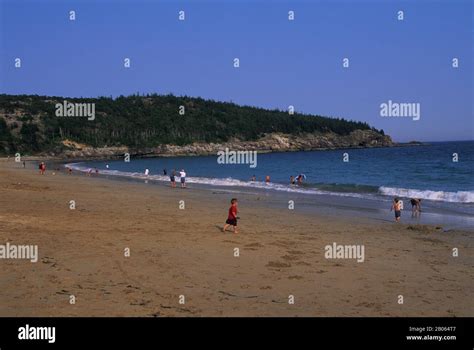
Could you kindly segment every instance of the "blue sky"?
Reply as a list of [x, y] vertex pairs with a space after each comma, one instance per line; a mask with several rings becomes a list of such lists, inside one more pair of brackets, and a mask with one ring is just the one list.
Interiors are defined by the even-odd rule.
[[[270, 108], [286, 109], [288, 105], [294, 105], [297, 111], [364, 121], [377, 128], [382, 128], [397, 141], [474, 140], [473, 87], [473, 6], [470, 0], [430, 1], [170, 1], [151, 0], [43, 1], [0, 0], [0, 93], [85, 97], [127, 95], [134, 93], [170, 93], [208, 98]], [[408, 118], [381, 118], [380, 104], [388, 101], [421, 103], [421, 117], [418, 122]], [[13, 64], [16, 57], [22, 58], [22, 69], [16, 69]], [[345, 70], [341, 65], [344, 57], [350, 58], [350, 67]], [[125, 69], [122, 64], [125, 57], [131, 58], [131, 68]], [[76, 21], [68, 21], [69, 10], [76, 10]], [[186, 21], [178, 21], [178, 10], [185, 10]], [[295, 21], [287, 21], [288, 10], [295, 10]], [[459, 68], [453, 69], [451, 64], [453, 56], [459, 58]], [[404, 10], [405, 21], [397, 21], [398, 10]], [[240, 69], [233, 68], [233, 60], [240, 58]]]

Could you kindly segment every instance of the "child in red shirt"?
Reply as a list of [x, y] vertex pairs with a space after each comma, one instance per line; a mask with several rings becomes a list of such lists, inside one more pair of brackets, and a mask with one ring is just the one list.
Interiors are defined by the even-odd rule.
[[41, 175], [44, 175], [45, 174], [46, 166], [44, 162], [41, 162], [39, 166], [39, 171]]
[[229, 209], [228, 214], [228, 218], [226, 221], [226, 223], [223, 228], [223, 232], [225, 232], [229, 226], [233, 226], [233, 229], [234, 233], [238, 233], [237, 224], [237, 217], [238, 207], [237, 209], [238, 202], [236, 198], [231, 199], [231, 206]]

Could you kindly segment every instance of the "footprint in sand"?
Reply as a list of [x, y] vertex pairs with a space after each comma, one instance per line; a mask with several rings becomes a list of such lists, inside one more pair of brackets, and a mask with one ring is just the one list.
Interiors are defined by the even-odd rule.
[[243, 247], [250, 248], [256, 248], [265, 247], [262, 244], [258, 243], [249, 243], [251, 244], [247, 244]]
[[289, 276], [288, 279], [293, 280], [299, 280], [303, 279], [303, 276], [295, 275], [291, 276]]
[[294, 255], [304, 255], [304, 252], [296, 250], [290, 250], [286, 252], [289, 254]]
[[140, 300], [136, 300], [131, 302], [130, 305], [135, 306], [145, 306], [151, 302], [151, 300], [146, 300], [142, 299]]
[[285, 255], [280, 257], [285, 260], [290, 261], [298, 260], [299, 258], [299, 257], [292, 255]]
[[56, 294], [69, 295], [70, 293], [70, 292], [64, 289], [63, 289], [60, 291], [56, 292]]
[[277, 241], [270, 243], [272, 245], [284, 248], [290, 248], [295, 245], [296, 245], [296, 243], [292, 241], [283, 241], [279, 240], [281, 241]]
[[271, 261], [267, 263], [266, 267], [279, 268], [286, 268], [291, 267], [291, 265], [290, 263], [286, 263], [278, 261]]

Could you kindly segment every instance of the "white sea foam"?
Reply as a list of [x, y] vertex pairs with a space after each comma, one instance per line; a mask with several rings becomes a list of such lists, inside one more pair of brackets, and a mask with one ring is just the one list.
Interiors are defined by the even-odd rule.
[[380, 187], [379, 192], [384, 195], [391, 196], [396, 196], [410, 198], [418, 198], [430, 200], [435, 201], [440, 201], [458, 203], [474, 203], [474, 191], [460, 191], [454, 192], [436, 191], [426, 190], [410, 189], [398, 188], [384, 187]]
[[[331, 194], [339, 196], [366, 198], [367, 195], [352, 193], [336, 193], [319, 190], [315, 188], [305, 188], [275, 183], [269, 183], [254, 181], [246, 181], [230, 178], [218, 178], [194, 177], [186, 176], [186, 183], [192, 183], [215, 186], [232, 187], [239, 187], [252, 188], [290, 192], [309, 194]], [[116, 176], [153, 181], [169, 182], [169, 176], [159, 175], [146, 175], [143, 173], [118, 171], [120, 170], [101, 169], [99, 174], [106, 175]], [[65, 165], [74, 170], [82, 172], [87, 172], [92, 168], [86, 167], [81, 163], [70, 163]], [[176, 181], [179, 182], [179, 174], [177, 172]]]
[[[291, 186], [282, 184], [246, 181], [230, 178], [187, 177], [186, 182], [213, 186], [236, 187], [267, 189], [287, 192], [309, 194], [322, 194], [346, 197], [369, 198], [374, 198], [373, 194], [363, 193], [354, 193], [344, 192], [344, 193], [324, 191], [313, 188]], [[458, 203], [474, 203], [474, 192], [468, 191], [449, 192], [398, 188], [384, 187], [379, 187], [379, 194], [387, 196], [396, 196], [408, 198], [419, 198], [431, 200]], [[100, 174], [155, 181], [168, 182], [170, 176], [158, 175], [145, 175], [144, 173], [128, 172], [106, 169], [108, 170], [100, 170]], [[65, 165], [75, 171], [88, 172], [90, 168], [84, 166], [80, 163], [72, 163]], [[179, 183], [179, 174], [176, 178]]]

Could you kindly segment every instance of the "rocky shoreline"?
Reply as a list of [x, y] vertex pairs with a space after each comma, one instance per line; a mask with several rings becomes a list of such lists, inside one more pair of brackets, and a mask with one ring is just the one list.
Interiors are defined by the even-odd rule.
[[64, 150], [58, 154], [52, 153], [40, 154], [41, 156], [65, 158], [70, 159], [111, 158], [122, 157], [126, 152], [132, 156], [149, 157], [195, 156], [214, 155], [218, 152], [227, 148], [234, 151], [256, 151], [260, 153], [277, 152], [289, 152], [357, 148], [391, 147], [400, 145], [393, 142], [390, 137], [371, 130], [357, 130], [344, 137], [333, 133], [317, 134], [291, 135], [279, 133], [268, 134], [256, 141], [243, 141], [235, 139], [224, 143], [206, 143], [198, 142], [182, 146], [165, 144], [157, 147], [133, 149], [125, 146], [119, 147], [93, 147], [67, 140], [63, 142]]

